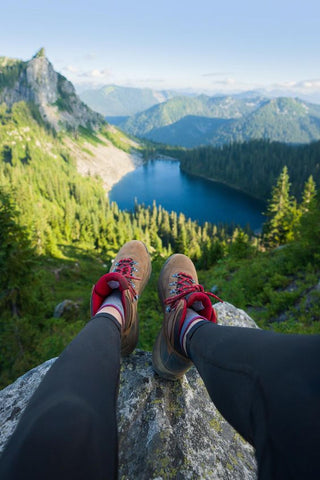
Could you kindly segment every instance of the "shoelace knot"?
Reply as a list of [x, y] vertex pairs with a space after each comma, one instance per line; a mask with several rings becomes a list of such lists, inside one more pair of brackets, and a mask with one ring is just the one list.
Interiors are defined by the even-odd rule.
[[203, 286], [196, 283], [192, 276], [188, 274], [183, 272], [178, 273], [171, 276], [177, 278], [177, 280], [173, 282], [170, 282], [169, 286], [174, 286], [176, 287], [169, 292], [176, 295], [174, 295], [165, 299], [164, 302], [167, 306], [168, 304], [167, 311], [169, 312], [175, 308], [179, 300], [183, 298], [192, 293], [199, 292], [203, 293], [205, 295], [212, 297], [221, 302], [223, 302], [219, 297], [214, 294], [210, 292], [206, 292]]
[[138, 271], [136, 267], [135, 266], [138, 262], [135, 261], [130, 257], [126, 258], [124, 258], [115, 263], [115, 267], [113, 271], [113, 272], [118, 273], [125, 277], [128, 281], [129, 291], [134, 299], [137, 300], [138, 296], [135, 289], [135, 285], [134, 280], [141, 280], [140, 278], [133, 275], [133, 273]]

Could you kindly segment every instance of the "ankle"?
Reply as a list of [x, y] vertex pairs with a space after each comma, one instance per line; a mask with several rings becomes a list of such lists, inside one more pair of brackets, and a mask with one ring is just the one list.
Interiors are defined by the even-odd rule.
[[98, 310], [97, 314], [104, 313], [112, 315], [117, 321], [122, 329], [124, 322], [123, 318], [119, 310], [115, 307], [110, 305], [107, 305], [102, 307]]
[[124, 308], [122, 303], [122, 299], [121, 292], [117, 289], [115, 289], [105, 298], [102, 304], [97, 313], [109, 313], [119, 322], [120, 326], [123, 326], [125, 322]]
[[186, 316], [181, 329], [180, 331], [180, 335], [179, 339], [181, 348], [184, 354], [188, 357], [186, 345], [188, 335], [198, 323], [206, 322], [209, 321], [205, 318], [199, 315], [197, 312], [190, 308], [188, 308], [187, 311]]

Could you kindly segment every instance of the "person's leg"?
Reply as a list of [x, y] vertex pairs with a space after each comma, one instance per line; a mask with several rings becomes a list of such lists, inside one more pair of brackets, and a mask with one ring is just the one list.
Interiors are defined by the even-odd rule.
[[195, 268], [189, 258], [178, 254], [172, 256], [163, 267], [159, 279], [159, 294], [164, 310], [164, 322], [153, 349], [153, 365], [156, 372], [165, 378], [174, 379], [181, 377], [194, 362], [205, 383], [211, 397], [223, 415], [256, 449], [260, 479], [320, 478], [319, 466], [316, 458], [320, 445], [320, 416], [316, 414], [320, 404], [320, 336], [286, 336], [256, 329], [216, 326], [216, 316], [209, 299], [209, 294], [199, 285]]
[[120, 364], [120, 324], [110, 315], [103, 313], [95, 316], [69, 345], [53, 365], [33, 396], [3, 453], [0, 463], [0, 479], [6, 479], [109, 479], [117, 478], [117, 428], [115, 412]]
[[130, 241], [121, 248], [113, 264], [110, 272], [99, 279], [92, 292], [91, 305], [92, 319], [65, 350], [53, 365], [32, 397], [13, 435], [6, 446], [0, 461], [0, 480], [27, 479], [39, 480], [46, 479], [53, 480], [110, 479], [117, 478], [118, 455], [116, 413], [116, 407], [120, 362], [120, 354], [130, 354], [135, 347], [138, 339], [137, 301], [149, 278], [151, 271], [150, 258], [144, 243], [136, 241]]
[[320, 336], [286, 335], [254, 329], [220, 326], [204, 320], [193, 327], [187, 337], [187, 355], [192, 360], [199, 372], [213, 401], [221, 413], [238, 432], [255, 447], [259, 470], [259, 479], [311, 478], [320, 478], [320, 465], [318, 459], [320, 448]]

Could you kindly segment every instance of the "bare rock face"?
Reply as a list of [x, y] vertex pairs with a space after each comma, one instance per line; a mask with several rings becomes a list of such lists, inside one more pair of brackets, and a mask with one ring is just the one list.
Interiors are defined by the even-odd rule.
[[[32, 59], [26, 62], [15, 62], [18, 66], [14, 83], [10, 81], [7, 86], [0, 89], [0, 103], [4, 102], [10, 107], [15, 103], [20, 101], [33, 102], [39, 109], [40, 114], [43, 120], [48, 123], [56, 130], [63, 128], [76, 129], [80, 126], [85, 128], [96, 129], [104, 123], [103, 117], [99, 114], [93, 111], [83, 103], [77, 95], [73, 86], [65, 77], [55, 71], [52, 65], [46, 57], [42, 48]], [[5, 68], [5, 65], [2, 72], [4, 77], [10, 73], [10, 67]]]
[[[153, 372], [150, 353], [137, 350], [132, 356], [122, 360], [118, 406], [119, 450], [119, 461], [120, 465], [119, 478], [124, 480], [215, 479], [256, 479], [256, 465], [253, 450], [223, 418], [212, 403], [201, 379], [194, 366], [180, 381], [172, 382], [161, 379]], [[52, 359], [29, 372], [0, 392], [0, 448], [1, 450], [14, 428], [31, 395], [55, 359]], [[255, 328], [255, 323], [247, 314], [224, 302], [216, 307], [220, 324], [243, 326]]]

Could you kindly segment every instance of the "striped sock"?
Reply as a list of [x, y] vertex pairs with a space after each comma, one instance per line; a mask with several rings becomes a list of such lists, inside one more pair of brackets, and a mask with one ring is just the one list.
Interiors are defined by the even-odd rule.
[[180, 332], [180, 345], [184, 353], [187, 355], [186, 348], [186, 342], [187, 336], [193, 327], [200, 322], [207, 321], [209, 321], [205, 318], [200, 316], [195, 310], [188, 308], [187, 311], [185, 319]]
[[98, 314], [102, 308], [109, 306], [114, 308], [118, 311], [121, 316], [122, 322], [123, 325], [124, 321], [124, 308], [122, 302], [121, 296], [121, 292], [117, 289], [113, 290], [111, 294], [107, 296], [101, 305], [101, 306], [97, 312]]

